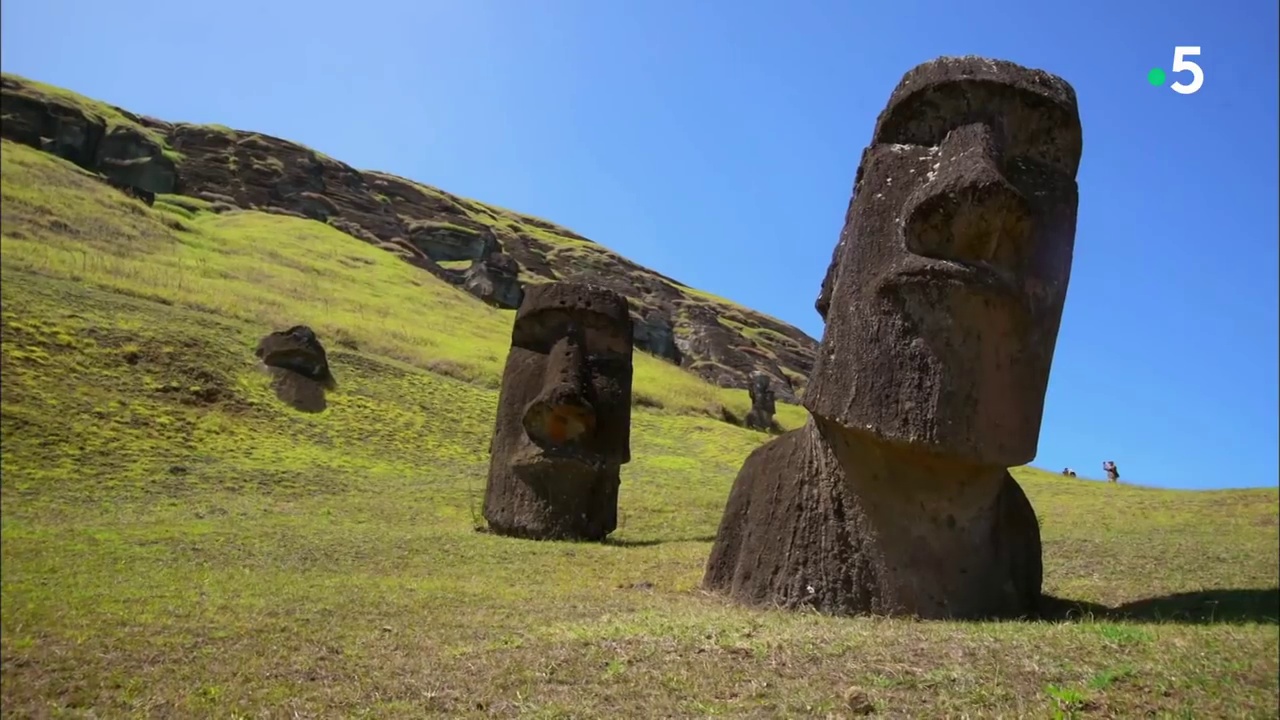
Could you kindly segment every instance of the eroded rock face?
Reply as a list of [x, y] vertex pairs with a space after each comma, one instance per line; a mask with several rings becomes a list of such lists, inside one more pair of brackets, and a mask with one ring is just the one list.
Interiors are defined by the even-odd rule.
[[332, 374], [324, 348], [312, 329], [303, 324], [286, 330], [273, 332], [261, 338], [255, 350], [255, 355], [266, 369], [272, 380], [272, 387], [278, 399], [296, 409], [305, 412], [322, 412], [327, 406], [325, 392], [336, 388], [336, 381]]
[[[147, 193], [174, 192], [210, 200], [215, 212], [244, 208], [313, 219], [391, 252], [411, 264], [499, 306], [508, 308], [518, 293], [504, 271], [508, 261], [489, 261], [495, 251], [517, 263], [517, 276], [554, 281], [588, 281], [628, 297], [635, 324], [635, 346], [685, 367], [708, 381], [726, 387], [747, 389], [751, 372], [763, 372], [775, 378], [774, 388], [779, 401], [794, 402], [813, 366], [816, 342], [797, 328], [748, 309], [705, 298], [678, 281], [633, 262], [572, 231], [540, 219], [486, 205], [386, 173], [362, 171], [296, 143], [263, 134], [215, 126], [170, 123], [109, 107], [127, 121], [109, 127], [88, 103], [78, 103], [16, 76], [4, 75], [0, 96], [4, 117], [0, 135], [61, 156], [89, 169], [112, 175], [120, 187], [145, 199]], [[442, 262], [471, 260], [469, 270], [442, 267]], [[175, 181], [165, 142], [178, 163]]]
[[[135, 128], [121, 126], [109, 127], [105, 119], [83, 112], [76, 108], [48, 102], [19, 93], [19, 83], [5, 77], [0, 83], [3, 87], [4, 136], [58, 156], [88, 170], [101, 173], [117, 184], [153, 193], [172, 193], [176, 182], [176, 168], [157, 141]], [[121, 110], [123, 116], [135, 122], [140, 119]]]
[[750, 375], [759, 372], [779, 379], [774, 387], [779, 398], [791, 402], [796, 400], [793, 389], [787, 381], [776, 358], [747, 343], [740, 334], [731, 330], [719, 321], [717, 309], [706, 306], [684, 306], [681, 313], [681, 320], [686, 330], [676, 341], [683, 358], [689, 362], [690, 369], [711, 382], [720, 386], [750, 388]]
[[97, 147], [95, 157], [95, 168], [112, 179], [152, 193], [173, 193], [177, 182], [177, 173], [173, 162], [165, 155], [161, 146], [141, 133], [130, 128], [116, 127], [108, 130]]
[[409, 242], [421, 250], [429, 257], [437, 262], [466, 260], [479, 261], [484, 259], [494, 252], [500, 250], [500, 246], [493, 232], [484, 227], [476, 228], [466, 227], [450, 223], [428, 222], [415, 224], [409, 228]]
[[635, 346], [677, 364], [681, 363], [682, 356], [676, 342], [674, 325], [669, 314], [656, 310], [651, 310], [645, 314], [635, 326]]
[[517, 313], [510, 350], [504, 371], [493, 440], [484, 514], [491, 530], [499, 534], [536, 539], [602, 540], [616, 528], [620, 466], [630, 461], [629, 439], [632, 372], [633, 331], [626, 299], [612, 291], [582, 283], [550, 283], [530, 287]]
[[1046, 385], [1070, 272], [1077, 203], [1075, 176], [1083, 147], [1075, 92], [1059, 77], [1000, 61], [968, 57], [935, 59], [906, 73], [878, 120], [871, 145], [863, 153], [846, 222], [816, 305], [827, 321], [804, 402], [812, 417], [807, 425], [759, 448], [747, 459], [733, 486], [704, 577], [704, 586], [751, 604], [814, 607], [827, 612], [975, 618], [1032, 614], [1040, 596], [1042, 568], [1039, 528], [1033, 508], [1006, 468], [1035, 456]]
[[518, 279], [519, 267], [512, 257], [496, 251], [483, 258], [474, 262], [464, 275], [463, 285], [470, 293], [491, 304], [504, 309], [518, 309], [523, 299], [524, 291]]
[[757, 373], [751, 376], [751, 384], [748, 390], [752, 406], [745, 419], [745, 423], [748, 428], [760, 430], [768, 430], [774, 427], [774, 415], [776, 411], [775, 394], [771, 387], [771, 379], [762, 373]]

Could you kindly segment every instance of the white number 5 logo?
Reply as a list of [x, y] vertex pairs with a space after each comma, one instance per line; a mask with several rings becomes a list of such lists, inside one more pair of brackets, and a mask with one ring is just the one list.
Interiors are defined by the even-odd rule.
[[1172, 65], [1172, 72], [1176, 73], [1188, 70], [1192, 75], [1192, 81], [1188, 84], [1184, 84], [1180, 81], [1171, 84], [1171, 89], [1181, 94], [1188, 95], [1195, 93], [1200, 89], [1204, 81], [1204, 74], [1202, 68], [1195, 62], [1185, 58], [1189, 56], [1199, 56], [1202, 49], [1198, 46], [1175, 46], [1174, 51], [1174, 57]]

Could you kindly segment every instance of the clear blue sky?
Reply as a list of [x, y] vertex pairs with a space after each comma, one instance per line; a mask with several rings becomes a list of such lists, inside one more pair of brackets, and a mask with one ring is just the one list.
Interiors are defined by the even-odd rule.
[[[358, 167], [388, 171], [567, 225], [644, 265], [795, 324], [817, 338], [822, 332], [813, 302], [838, 235], [860, 154], [889, 93], [906, 69], [939, 55], [979, 54], [1007, 59], [1064, 75], [1078, 91], [1085, 139], [1075, 263], [1048, 395], [1037, 465], [1098, 477], [1103, 459], [1116, 459], [1125, 481], [1172, 487], [1275, 486], [1278, 482], [1277, 374], [1277, 5], [1274, 1], [1025, 3], [607, 0], [483, 0], [375, 2], [227, 0], [214, 4], [139, 1], [4, 0], [0, 21], [2, 68], [165, 119], [220, 123], [299, 141]], [[1151, 67], [1171, 68], [1174, 45], [1199, 45], [1206, 80], [1198, 94], [1184, 96], [1145, 81]]]

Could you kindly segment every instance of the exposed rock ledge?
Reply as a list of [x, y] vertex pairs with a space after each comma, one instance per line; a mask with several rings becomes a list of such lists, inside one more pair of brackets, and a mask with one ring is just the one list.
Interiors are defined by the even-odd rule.
[[171, 123], [139, 115], [65, 91], [6, 74], [0, 82], [1, 136], [60, 156], [105, 177], [115, 185], [152, 193], [179, 193], [229, 203], [240, 207], [295, 214], [326, 223], [361, 240], [374, 244], [500, 308], [517, 307], [525, 285], [550, 280], [591, 280], [631, 299], [637, 347], [686, 367], [717, 385], [747, 389], [754, 371], [768, 376], [778, 399], [794, 403], [811, 370], [817, 343], [798, 329], [767, 316], [706, 295], [626, 259], [589, 239], [549, 222], [463, 198], [389, 174], [355, 169], [294, 142], [218, 126]]

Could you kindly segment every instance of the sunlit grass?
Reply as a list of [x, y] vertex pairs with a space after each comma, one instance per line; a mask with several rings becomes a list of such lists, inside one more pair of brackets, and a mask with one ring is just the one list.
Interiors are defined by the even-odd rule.
[[[62, 161], [4, 142], [0, 259], [1, 506], [0, 653], [5, 717], [827, 717], [872, 705], [880, 715], [903, 717], [1274, 717], [1280, 640], [1274, 618], [1280, 542], [1276, 489], [1191, 494], [1072, 480], [1025, 468], [1015, 470], [1042, 519], [1047, 592], [1113, 607], [1153, 598], [1156, 610], [1135, 623], [1103, 615], [1077, 622], [921, 623], [745, 610], [696, 589], [730, 484], [744, 457], [768, 437], [722, 421], [722, 408], [745, 415], [746, 393], [721, 390], [653, 357], [638, 355], [631, 463], [623, 467], [619, 530], [608, 545], [522, 542], [475, 532], [497, 393], [512, 318], [380, 251], [315, 222], [249, 212], [217, 214], [192, 198], [162, 197], [148, 209]], [[250, 352], [261, 333], [299, 323], [315, 327], [328, 348], [339, 386], [323, 415], [299, 415], [275, 401]], [[804, 421], [801, 409], [779, 405], [779, 418], [791, 428]], [[1176, 595], [1204, 591], [1211, 612]]]

